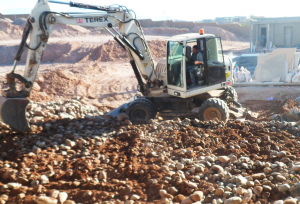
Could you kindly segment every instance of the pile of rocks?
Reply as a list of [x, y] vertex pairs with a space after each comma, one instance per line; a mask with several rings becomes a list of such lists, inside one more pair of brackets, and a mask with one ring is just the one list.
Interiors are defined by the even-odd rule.
[[[103, 115], [103, 112], [97, 110], [94, 106], [86, 105], [75, 99], [70, 99], [72, 100], [68, 100], [61, 102], [55, 102], [41, 103], [30, 101], [27, 107], [26, 117], [28, 118], [29, 123], [35, 127], [35, 126], [48, 121], [51, 120], [75, 119]], [[11, 132], [9, 126], [0, 121], [0, 133], [7, 133]]]
[[[277, 124], [272, 122], [264, 123], [230, 121], [226, 125], [222, 122], [204, 122], [186, 119], [182, 120], [178, 119], [163, 121], [150, 121], [151, 124], [133, 125], [128, 121], [119, 121], [106, 116], [99, 116], [80, 119], [49, 121], [33, 133], [21, 135], [13, 134], [5, 134], [0, 143], [0, 200], [4, 203], [33, 203], [85, 203], [198, 203], [267, 203], [271, 202], [282, 203], [298, 203], [300, 190], [299, 175], [300, 167], [299, 146], [297, 137], [284, 130], [280, 129]], [[287, 125], [282, 128], [293, 128]]]

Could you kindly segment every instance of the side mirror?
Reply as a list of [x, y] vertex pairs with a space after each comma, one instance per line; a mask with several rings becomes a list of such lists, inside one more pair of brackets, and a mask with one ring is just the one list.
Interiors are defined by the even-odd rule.
[[192, 50], [191, 52], [191, 48], [192, 47], [188, 46], [186, 48], [186, 58], [191, 59], [191, 54]]

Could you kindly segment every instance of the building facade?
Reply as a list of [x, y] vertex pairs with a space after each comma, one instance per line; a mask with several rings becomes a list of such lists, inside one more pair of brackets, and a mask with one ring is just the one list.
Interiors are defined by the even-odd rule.
[[250, 41], [254, 45], [267, 48], [267, 49], [274, 48], [286, 48], [297, 47], [300, 43], [300, 17], [284, 17], [280, 18], [263, 18], [255, 20], [251, 20], [250, 25]]

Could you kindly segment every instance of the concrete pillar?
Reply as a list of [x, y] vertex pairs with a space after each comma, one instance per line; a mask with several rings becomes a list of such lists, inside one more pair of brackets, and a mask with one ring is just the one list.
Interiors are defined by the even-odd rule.
[[270, 39], [270, 24], [267, 24], [266, 29], [266, 49], [268, 50], [269, 49]]

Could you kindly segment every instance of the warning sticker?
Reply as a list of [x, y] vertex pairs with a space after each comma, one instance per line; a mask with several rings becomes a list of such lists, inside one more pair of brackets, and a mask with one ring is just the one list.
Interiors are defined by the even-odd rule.
[[146, 68], [148, 64], [146, 63], [144, 63], [145, 68]]

